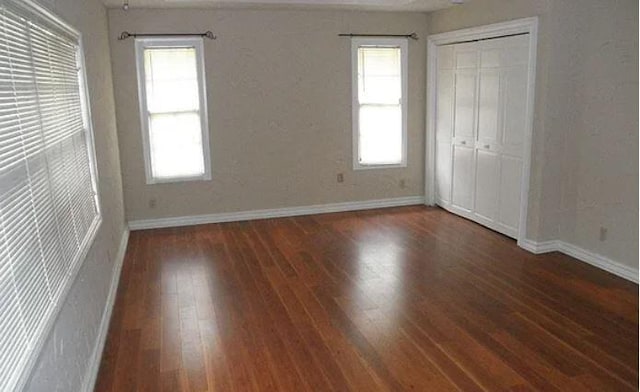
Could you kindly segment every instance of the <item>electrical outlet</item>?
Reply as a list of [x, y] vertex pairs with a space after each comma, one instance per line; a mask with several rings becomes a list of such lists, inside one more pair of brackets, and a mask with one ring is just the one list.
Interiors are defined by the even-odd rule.
[[157, 205], [157, 200], [156, 198], [153, 198], [149, 199], [149, 204], [148, 202], [149, 208], [154, 209]]
[[344, 181], [344, 177], [343, 173], [338, 173], [337, 176], [337, 182], [339, 183], [343, 183]]
[[603, 242], [607, 240], [608, 230], [608, 229], [604, 227], [600, 227], [599, 234], [599, 239], [602, 243]]

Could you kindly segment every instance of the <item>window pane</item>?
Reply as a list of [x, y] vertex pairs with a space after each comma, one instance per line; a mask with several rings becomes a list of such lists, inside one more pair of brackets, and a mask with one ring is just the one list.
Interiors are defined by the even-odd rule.
[[145, 60], [146, 92], [147, 96], [147, 109], [151, 113], [187, 111], [199, 111], [199, 100], [197, 66], [195, 48], [152, 48], [144, 50]]
[[397, 47], [360, 47], [358, 50], [359, 68], [358, 66], [359, 102], [362, 104], [372, 103], [393, 104], [399, 104], [401, 97], [401, 49]]
[[402, 111], [400, 105], [394, 106], [371, 106], [363, 105], [360, 107], [359, 126], [359, 145], [360, 163], [365, 164], [397, 164], [402, 162]]
[[191, 113], [169, 114], [153, 114], [149, 116], [149, 136], [152, 170], [153, 178], [196, 177], [205, 174], [204, 166], [202, 137], [200, 117], [196, 111]]

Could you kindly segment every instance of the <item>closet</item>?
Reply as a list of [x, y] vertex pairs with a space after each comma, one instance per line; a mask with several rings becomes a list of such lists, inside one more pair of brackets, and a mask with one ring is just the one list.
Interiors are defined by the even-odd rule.
[[528, 64], [529, 60], [529, 34], [519, 35], [438, 46], [437, 61], [435, 186], [437, 204], [450, 211], [475, 221], [511, 237], [517, 237], [520, 223], [521, 187], [523, 176], [523, 156], [526, 126]]

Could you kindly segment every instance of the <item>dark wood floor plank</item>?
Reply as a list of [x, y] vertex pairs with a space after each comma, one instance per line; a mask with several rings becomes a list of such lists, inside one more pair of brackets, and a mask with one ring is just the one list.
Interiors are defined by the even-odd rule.
[[289, 283], [300, 302], [304, 304], [306, 312], [309, 314], [319, 334], [321, 334], [339, 367], [342, 372], [349, 381], [349, 386], [356, 390], [362, 391], [375, 390], [385, 390], [386, 388], [383, 383], [370, 368], [342, 333], [340, 333], [333, 325], [329, 316], [317, 299], [313, 294], [313, 288], [306, 285], [300, 281]]
[[415, 390], [442, 391], [515, 391], [638, 390], [638, 286], [561, 254], [533, 255], [517, 247], [514, 241], [474, 223], [435, 208], [407, 207], [399, 208], [131, 232], [95, 391], [392, 391]]

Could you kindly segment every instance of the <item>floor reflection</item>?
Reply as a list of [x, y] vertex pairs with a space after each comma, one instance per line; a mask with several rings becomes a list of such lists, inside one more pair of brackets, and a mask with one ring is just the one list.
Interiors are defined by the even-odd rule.
[[354, 275], [357, 279], [357, 284], [353, 286], [349, 296], [346, 301], [358, 315], [359, 323], [368, 335], [386, 335], [396, 331], [406, 304], [406, 256], [399, 244], [399, 238], [394, 235], [372, 235], [365, 233], [357, 239]]

